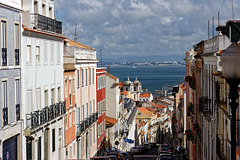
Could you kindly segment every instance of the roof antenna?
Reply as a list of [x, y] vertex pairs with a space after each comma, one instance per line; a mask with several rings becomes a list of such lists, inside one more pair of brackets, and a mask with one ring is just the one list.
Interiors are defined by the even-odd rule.
[[78, 37], [78, 35], [76, 31], [77, 27], [79, 24], [77, 23], [75, 23], [75, 33], [73, 34], [74, 36], [74, 41], [77, 41]]
[[232, 15], [234, 21], [234, 7], [233, 0], [231, 0], [232, 2]]
[[208, 21], [208, 40], [209, 38], [209, 19]]

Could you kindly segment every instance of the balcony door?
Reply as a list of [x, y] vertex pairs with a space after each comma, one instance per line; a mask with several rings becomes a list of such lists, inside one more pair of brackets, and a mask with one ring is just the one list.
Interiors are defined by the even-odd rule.
[[44, 134], [44, 160], [49, 160], [49, 129], [45, 129]]
[[89, 137], [87, 136], [89, 136], [87, 131], [86, 136], [86, 140], [85, 138], [86, 142], [86, 159], [88, 159], [89, 155], [89, 145], [88, 141]]

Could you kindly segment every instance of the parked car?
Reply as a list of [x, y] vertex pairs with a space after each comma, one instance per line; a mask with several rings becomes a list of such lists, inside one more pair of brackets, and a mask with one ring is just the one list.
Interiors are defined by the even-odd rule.
[[124, 156], [125, 160], [130, 160], [130, 158], [127, 152], [120, 152], [120, 154], [122, 154]]
[[157, 158], [156, 160], [173, 160], [172, 156], [169, 154], [160, 154]]
[[142, 148], [141, 149], [143, 153], [144, 152], [148, 149], [143, 145], [138, 147]]
[[133, 154], [131, 151], [127, 151], [128, 155], [129, 153], [130, 160], [133, 160], [134, 159]]
[[187, 154], [187, 149], [186, 148], [181, 146], [177, 146], [177, 150], [176, 148], [177, 152], [178, 152], [182, 154]]
[[114, 155], [110, 155], [106, 157], [110, 158], [108, 159], [111, 160], [117, 160], [118, 158]]
[[147, 150], [151, 148], [151, 145], [149, 143], [145, 143], [144, 146]]
[[109, 160], [109, 157], [103, 156], [98, 156], [94, 157], [91, 157], [90, 160]]
[[106, 153], [107, 158], [108, 156], [112, 156], [113, 155], [114, 157], [115, 155], [118, 160], [125, 160], [124, 156], [118, 152], [110, 152]]
[[133, 147], [129, 150], [133, 153], [131, 154], [137, 154], [142, 152], [142, 147], [141, 149], [138, 145], [137, 147]]
[[160, 151], [159, 155], [164, 154], [170, 154], [170, 152], [168, 151]]
[[152, 147], [156, 147], [156, 143], [155, 142], [151, 142], [149, 143], [152, 149]]
[[161, 144], [158, 149], [157, 151], [158, 155], [159, 155], [161, 151], [166, 151], [170, 152], [169, 145], [167, 144]]

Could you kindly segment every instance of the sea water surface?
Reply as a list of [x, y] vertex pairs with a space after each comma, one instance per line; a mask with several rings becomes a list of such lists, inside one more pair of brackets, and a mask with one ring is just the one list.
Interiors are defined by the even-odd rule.
[[128, 76], [131, 81], [134, 81], [137, 75], [137, 79], [142, 83], [142, 88], [148, 88], [149, 92], [153, 92], [157, 89], [162, 89], [163, 86], [172, 86], [177, 85], [183, 82], [184, 81], [185, 73], [185, 65], [177, 66], [172, 65], [166, 66], [128, 66], [121, 65], [117, 66], [109, 66], [110, 68], [109, 67], [110, 74], [114, 75], [114, 76], [118, 77], [120, 82], [123, 82], [127, 80]]

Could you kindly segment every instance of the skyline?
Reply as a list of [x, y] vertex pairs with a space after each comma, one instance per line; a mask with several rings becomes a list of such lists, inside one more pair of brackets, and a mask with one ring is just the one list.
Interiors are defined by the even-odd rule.
[[[55, 3], [55, 17], [59, 20], [63, 22], [63, 28], [65, 35], [69, 38], [74, 39], [75, 23], [79, 23], [76, 27], [76, 32], [78, 35], [78, 42], [87, 45], [96, 49], [98, 58], [100, 59], [99, 55], [100, 49], [105, 49], [102, 51], [103, 57], [103, 61], [113, 60], [114, 61], [127, 61], [128, 59], [161, 60], [181, 60], [185, 57], [185, 52], [192, 48], [197, 43], [208, 38], [208, 19], [210, 22], [210, 39], [213, 35], [212, 16], [214, 16], [214, 30], [218, 25], [217, 16], [219, 10], [220, 14], [220, 25], [225, 25], [226, 21], [232, 19], [232, 1], [226, 0], [214, 0], [210, 1], [206, 0], [199, 1], [195, 0], [184, 0], [180, 2], [176, 0], [166, 1], [168, 0], [153, 0], [149, 2], [142, 0], [80, 0], [57, 0]], [[240, 8], [234, 1], [234, 16], [236, 20], [239, 14]], [[214, 35], [218, 35], [215, 30]]]

